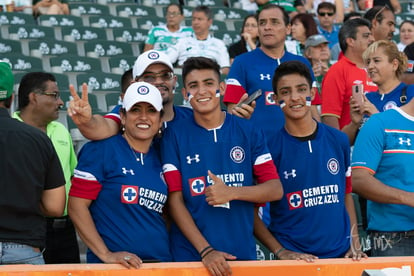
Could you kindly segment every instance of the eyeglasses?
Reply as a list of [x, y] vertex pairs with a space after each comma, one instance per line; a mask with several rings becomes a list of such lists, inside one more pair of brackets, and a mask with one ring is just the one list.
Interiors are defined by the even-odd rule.
[[167, 71], [163, 71], [165, 72], [155, 73], [145, 73], [139, 77], [139, 79], [149, 83], [154, 83], [158, 77], [163, 81], [167, 81], [171, 80], [174, 76], [173, 72]]
[[166, 14], [167, 18], [168, 16], [173, 17], [180, 15], [182, 14], [178, 12], [167, 12]]
[[327, 16], [331, 17], [332, 16], [336, 13], [332, 12], [318, 12], [318, 15], [322, 17]]
[[60, 99], [60, 93], [58, 92], [47, 92], [35, 91], [35, 93], [42, 95], [44, 95], [52, 97], [56, 100]]

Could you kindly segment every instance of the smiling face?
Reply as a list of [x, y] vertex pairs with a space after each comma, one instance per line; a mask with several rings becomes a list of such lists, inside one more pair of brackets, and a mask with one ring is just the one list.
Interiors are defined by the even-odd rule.
[[183, 93], [190, 103], [195, 113], [199, 113], [204, 114], [214, 112], [218, 109], [220, 110], [220, 89], [224, 90], [223, 89], [222, 85], [217, 74], [213, 70], [207, 69], [196, 69], [189, 72], [186, 76], [183, 91]]
[[414, 42], [414, 23], [406, 22], [400, 26], [400, 42], [405, 45], [408, 45]]
[[163, 105], [173, 102], [173, 95], [176, 83], [177, 77], [173, 73], [170, 68], [166, 65], [161, 63], [156, 63], [147, 67], [141, 76], [137, 77], [135, 81], [143, 81], [151, 84], [158, 88], [161, 94], [163, 101]]
[[378, 47], [376, 51], [372, 52], [365, 60], [365, 62], [367, 69], [368, 75], [374, 83], [380, 86], [386, 82], [397, 78], [396, 73], [398, 66], [398, 61], [395, 59], [389, 62], [389, 58], [385, 53], [383, 47]]
[[302, 119], [310, 113], [310, 106], [306, 103], [311, 99], [308, 99], [313, 97], [313, 92], [306, 78], [298, 74], [289, 74], [281, 77], [277, 84], [277, 93], [274, 94], [275, 101], [281, 104], [282, 111], [283, 111], [287, 120], [297, 120]]
[[157, 111], [155, 107], [148, 103], [144, 102], [140, 102], [133, 105], [128, 112], [125, 113], [121, 112], [121, 120], [122, 124], [125, 128], [124, 136], [128, 136], [129, 140], [146, 142], [150, 142], [153, 138], [158, 132], [162, 124], [161, 116], [160, 112]]

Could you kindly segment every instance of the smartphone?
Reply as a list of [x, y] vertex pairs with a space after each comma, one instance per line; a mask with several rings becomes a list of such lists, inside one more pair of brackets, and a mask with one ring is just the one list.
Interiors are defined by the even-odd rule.
[[239, 107], [241, 107], [242, 104], [245, 104], [250, 105], [251, 103], [262, 95], [262, 91], [263, 90], [259, 89], [254, 92], [246, 99], [242, 102], [236, 105]]
[[352, 86], [352, 96], [357, 102], [360, 106], [362, 106], [364, 101], [363, 96], [364, 93], [363, 89], [363, 85], [361, 84], [356, 84]]

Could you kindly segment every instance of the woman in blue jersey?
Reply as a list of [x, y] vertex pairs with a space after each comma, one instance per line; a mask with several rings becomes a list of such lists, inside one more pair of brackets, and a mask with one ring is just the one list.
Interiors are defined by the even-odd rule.
[[69, 196], [69, 214], [73, 221], [80, 236], [88, 248], [87, 257], [87, 263], [119, 263], [129, 268], [139, 268], [142, 262], [148, 260], [171, 261], [168, 237], [165, 222], [163, 218], [163, 208], [167, 198], [167, 187], [162, 176], [162, 171], [158, 154], [152, 146], [153, 138], [157, 135], [162, 124], [162, 98], [158, 89], [149, 83], [137, 82], [129, 86], [123, 99], [123, 105], [120, 111], [123, 132], [103, 140], [90, 142], [84, 145], [79, 155], [78, 165], [75, 171]]
[[356, 99], [352, 99], [351, 102], [353, 111], [359, 110], [361, 114], [370, 115], [387, 110], [392, 108], [401, 106], [408, 102], [414, 95], [414, 86], [405, 84], [400, 80], [407, 67], [407, 58], [405, 54], [399, 51], [395, 43], [387, 40], [379, 40], [370, 45], [363, 54], [364, 63], [366, 64], [367, 72], [372, 81], [378, 86], [378, 90], [376, 92], [372, 92], [365, 94], [364, 101], [361, 107], [355, 104]]

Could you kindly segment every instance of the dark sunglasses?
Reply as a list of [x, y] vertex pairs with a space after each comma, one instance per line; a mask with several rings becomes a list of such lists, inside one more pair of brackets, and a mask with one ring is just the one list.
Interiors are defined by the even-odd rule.
[[318, 15], [322, 17], [327, 16], [325, 15], [332, 16], [335, 14], [333, 12], [318, 12]]

